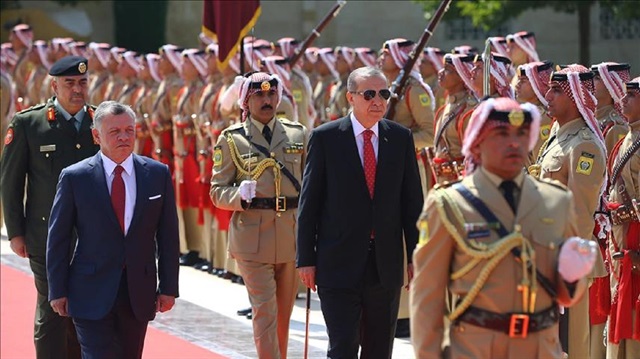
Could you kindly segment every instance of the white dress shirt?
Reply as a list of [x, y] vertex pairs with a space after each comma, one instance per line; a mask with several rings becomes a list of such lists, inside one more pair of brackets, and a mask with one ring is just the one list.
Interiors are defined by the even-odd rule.
[[[127, 234], [132, 218], [137, 194], [136, 179], [132, 155], [130, 155], [120, 164], [124, 170], [121, 175], [125, 185], [125, 206], [124, 219], [125, 229], [124, 233]], [[113, 161], [101, 152], [100, 153], [103, 163], [109, 194], [111, 194], [112, 184], [114, 177], [114, 172], [115, 168], [118, 164]]]
[[[353, 129], [359, 156], [364, 169], [364, 136], [363, 131], [367, 130], [355, 117], [351, 112], [350, 117]], [[379, 131], [378, 121], [370, 129], [375, 133], [371, 138], [371, 142], [373, 147], [375, 156], [377, 161], [378, 157]]]

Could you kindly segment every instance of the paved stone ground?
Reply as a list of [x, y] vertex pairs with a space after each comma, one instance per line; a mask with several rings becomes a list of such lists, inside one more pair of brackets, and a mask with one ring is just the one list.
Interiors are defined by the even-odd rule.
[[[234, 359], [257, 358], [253, 341], [251, 321], [236, 315], [236, 310], [248, 307], [249, 303], [245, 287], [189, 267], [181, 267], [180, 278], [180, 295], [173, 310], [159, 315], [149, 325], [226, 356]], [[321, 313], [319, 300], [316, 294], [312, 292], [311, 303], [309, 338], [309, 358], [325, 358], [327, 343], [326, 327]], [[295, 359], [303, 357], [305, 324], [305, 298], [296, 300], [291, 322], [288, 357]], [[28, 261], [18, 257], [11, 251], [3, 228], [0, 244], [1, 263], [31, 274]], [[393, 359], [411, 359], [415, 357], [408, 339], [395, 339]]]

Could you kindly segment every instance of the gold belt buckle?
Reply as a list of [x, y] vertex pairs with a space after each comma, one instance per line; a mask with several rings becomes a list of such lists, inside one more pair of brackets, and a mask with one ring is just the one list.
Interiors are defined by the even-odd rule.
[[286, 197], [280, 196], [281, 197], [276, 197], [275, 210], [278, 212], [283, 212], [287, 210], [286, 205]]
[[530, 316], [526, 314], [512, 314], [510, 320], [509, 332], [508, 334], [510, 338], [514, 338], [518, 337], [522, 338], [526, 338], [528, 334], [528, 328]]

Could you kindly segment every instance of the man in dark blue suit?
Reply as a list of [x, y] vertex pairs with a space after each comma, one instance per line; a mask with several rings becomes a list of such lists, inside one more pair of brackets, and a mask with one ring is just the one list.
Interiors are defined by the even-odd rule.
[[[60, 175], [49, 224], [46, 259], [49, 284], [49, 300], [54, 311], [60, 315], [72, 317], [77, 330], [83, 358], [141, 358], [148, 321], [154, 319], [156, 312], [165, 312], [172, 308], [178, 293], [179, 250], [178, 227], [174, 191], [170, 174], [166, 165], [132, 153], [135, 137], [135, 114], [128, 106], [112, 101], [106, 101], [95, 110], [93, 137], [100, 145], [100, 152], [94, 156], [64, 169]], [[71, 248], [73, 233], [77, 233], [77, 246]]]
[[[346, 96], [354, 111], [348, 116], [314, 129], [310, 138], [298, 213], [297, 265], [300, 276], [307, 287], [318, 290], [329, 339], [328, 358], [356, 358], [361, 345], [361, 358], [391, 358], [400, 293], [403, 282], [403, 257], [411, 259], [417, 240], [416, 222], [422, 208], [423, 199], [413, 139], [409, 129], [383, 118], [390, 95], [384, 74], [376, 69], [368, 67], [354, 70], [348, 79]], [[412, 265], [408, 263], [409, 281], [413, 275]]]

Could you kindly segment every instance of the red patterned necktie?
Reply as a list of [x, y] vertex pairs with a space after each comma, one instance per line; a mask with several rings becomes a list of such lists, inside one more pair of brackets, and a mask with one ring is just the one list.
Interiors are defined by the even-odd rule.
[[111, 202], [122, 231], [125, 232], [124, 216], [125, 208], [125, 185], [123, 179], [121, 175], [124, 169], [121, 165], [117, 165], [114, 170], [114, 177], [112, 182], [111, 195]]
[[364, 168], [365, 176], [371, 199], [374, 195], [375, 184], [376, 168], [376, 160], [374, 151], [371, 139], [374, 133], [372, 130], [368, 129], [363, 132], [364, 142]]

